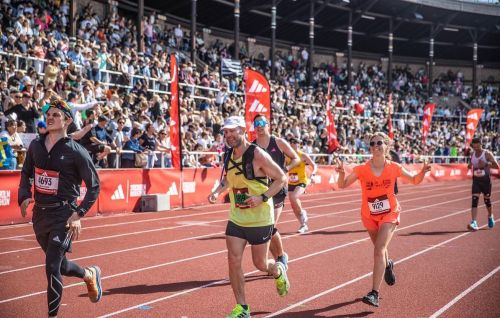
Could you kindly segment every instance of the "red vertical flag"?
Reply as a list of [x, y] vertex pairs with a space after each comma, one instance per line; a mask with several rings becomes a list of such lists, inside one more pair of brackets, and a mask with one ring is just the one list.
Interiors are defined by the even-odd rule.
[[422, 125], [422, 140], [425, 144], [427, 136], [429, 133], [430, 127], [432, 120], [432, 116], [435, 108], [435, 104], [431, 103], [425, 105], [424, 110]]
[[253, 124], [253, 120], [256, 115], [261, 114], [265, 116], [271, 124], [270, 86], [268, 81], [262, 73], [247, 68], [244, 73], [245, 83], [245, 100], [246, 98], [245, 107], [245, 117], [247, 129], [247, 137], [252, 142], [255, 138], [255, 134]]
[[388, 101], [388, 117], [387, 121], [388, 131], [388, 135], [390, 139], [394, 139], [394, 135], [391, 116], [393, 109], [392, 96], [392, 92], [389, 96]]
[[466, 147], [468, 147], [473, 137], [478, 124], [484, 109], [480, 109], [476, 108], [470, 110], [467, 115], [466, 130]]
[[331, 99], [330, 95], [331, 89], [331, 78], [329, 78], [327, 92], [327, 98], [326, 113], [327, 117], [326, 124], [328, 135], [328, 151], [329, 153], [333, 152], [340, 147], [340, 145], [337, 138], [337, 133], [335, 125], [333, 112], [331, 108]]
[[176, 59], [175, 54], [171, 54], [170, 59], [171, 88], [170, 119], [170, 139], [172, 155], [172, 164], [175, 169], [182, 170], [181, 162], [180, 123], [179, 101], [178, 90], [178, 72], [177, 63]]

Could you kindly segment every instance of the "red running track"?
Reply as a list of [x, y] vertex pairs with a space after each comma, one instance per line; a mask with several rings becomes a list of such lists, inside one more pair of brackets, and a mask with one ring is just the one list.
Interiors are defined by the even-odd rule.
[[[381, 307], [375, 308], [362, 303], [359, 299], [370, 290], [373, 247], [359, 220], [360, 190], [355, 189], [303, 196], [303, 204], [310, 214], [310, 232], [304, 235], [296, 234], [298, 223], [288, 207], [282, 217], [279, 227], [284, 239], [284, 246], [290, 257], [289, 272], [291, 290], [287, 297], [281, 298], [276, 293], [273, 281], [253, 268], [248, 248], [245, 253], [244, 269], [248, 276], [245, 291], [254, 317], [500, 317], [500, 228], [488, 229], [486, 225], [486, 208], [481, 204], [479, 212], [480, 231], [473, 233], [467, 231], [466, 226], [470, 218], [470, 181], [434, 183], [417, 186], [402, 185], [399, 197], [403, 210], [402, 221], [389, 248], [390, 255], [396, 262], [397, 284], [391, 287], [383, 285], [381, 289]], [[83, 266], [97, 264], [102, 268], [104, 296], [99, 304], [93, 304], [87, 299], [85, 286], [75, 279], [65, 278], [65, 288], [59, 317], [225, 317], [231, 310], [235, 302], [227, 277], [227, 261], [223, 234], [227, 220], [227, 205], [211, 205], [186, 210], [89, 218], [82, 221], [84, 229], [81, 239], [75, 242], [71, 258]], [[42, 253], [35, 240], [30, 225], [0, 226], [0, 317], [46, 317], [46, 283]], [[495, 210], [500, 204], [500, 181], [494, 181], [492, 199]]]

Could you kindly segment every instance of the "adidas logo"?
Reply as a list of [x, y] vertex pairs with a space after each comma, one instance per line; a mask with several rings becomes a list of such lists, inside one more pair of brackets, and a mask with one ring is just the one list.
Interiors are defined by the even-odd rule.
[[254, 80], [249, 90], [247, 91], [250, 93], [263, 93], [268, 91], [258, 80]]
[[172, 183], [167, 193], [167, 194], [172, 195], [178, 195], [177, 187], [176, 186], [175, 182], [172, 182]]
[[116, 200], [125, 199], [124, 193], [123, 190], [121, 183], [114, 192], [111, 198], [111, 200]]
[[467, 119], [478, 120], [478, 118], [477, 113], [474, 113], [468, 116], [467, 115]]
[[61, 242], [58, 236], [55, 236], [53, 239], [53, 241], [60, 243], [61, 243]]
[[330, 176], [329, 183], [330, 184], [332, 184], [337, 183], [338, 179], [338, 175], [331, 174], [333, 175]]
[[251, 105], [249, 109], [249, 112], [256, 112], [260, 113], [263, 112], [267, 112], [267, 108], [261, 103], [256, 99], [255, 99]]

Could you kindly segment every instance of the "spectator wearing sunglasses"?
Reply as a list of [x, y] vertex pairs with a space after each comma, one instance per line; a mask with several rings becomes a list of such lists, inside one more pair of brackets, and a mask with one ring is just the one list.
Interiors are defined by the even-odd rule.
[[426, 173], [432, 169], [425, 161], [419, 174], [413, 174], [399, 164], [388, 159], [391, 141], [387, 135], [381, 132], [376, 132], [369, 139], [370, 150], [372, 157], [366, 163], [356, 166], [346, 178], [343, 162], [337, 158], [338, 187], [342, 189], [353, 184], [356, 180], [360, 181], [362, 193], [361, 219], [374, 245], [374, 261], [372, 290], [361, 300], [365, 303], [377, 307], [379, 306], [379, 291], [383, 278], [389, 286], [395, 285], [394, 262], [388, 257], [388, 246], [395, 231], [400, 222], [401, 207], [394, 192], [394, 187], [397, 177], [402, 177], [414, 185], [421, 183]]

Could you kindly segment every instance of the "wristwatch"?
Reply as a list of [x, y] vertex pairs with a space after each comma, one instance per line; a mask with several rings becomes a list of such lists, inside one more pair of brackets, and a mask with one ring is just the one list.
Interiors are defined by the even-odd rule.
[[263, 202], [267, 202], [269, 198], [263, 193], [262, 192], [261, 197]]

